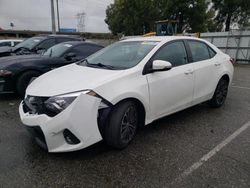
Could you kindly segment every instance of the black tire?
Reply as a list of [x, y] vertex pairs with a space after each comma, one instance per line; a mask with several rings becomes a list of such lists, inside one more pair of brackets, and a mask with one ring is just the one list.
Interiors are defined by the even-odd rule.
[[229, 83], [226, 79], [222, 78], [217, 85], [216, 89], [213, 96], [211, 100], [208, 101], [208, 102], [211, 107], [218, 108], [222, 106], [225, 102], [227, 96]]
[[104, 134], [104, 138], [108, 145], [110, 145], [118, 149], [122, 149], [126, 147], [133, 139], [135, 135], [138, 124], [139, 119], [138, 118], [138, 110], [136, 106], [133, 102], [129, 101], [124, 101], [115, 106], [111, 113], [111, 115], [108, 122], [105, 127]]
[[18, 78], [16, 84], [16, 88], [17, 94], [21, 96], [22, 98], [25, 94], [26, 88], [27, 88], [30, 82], [33, 77], [37, 77], [41, 74], [39, 72], [35, 71], [29, 71], [22, 73]]

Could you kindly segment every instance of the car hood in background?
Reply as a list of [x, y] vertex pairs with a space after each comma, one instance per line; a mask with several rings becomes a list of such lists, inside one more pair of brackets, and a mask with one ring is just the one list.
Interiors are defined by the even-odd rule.
[[41, 76], [32, 82], [26, 90], [26, 94], [33, 96], [41, 96], [48, 97], [78, 91], [90, 89], [94, 89], [99, 86], [120, 76], [121, 76], [124, 70], [110, 70], [90, 67], [80, 66], [76, 64], [70, 64], [72, 65], [65, 66], [49, 72]]
[[23, 55], [21, 56], [13, 56], [1, 57], [0, 60], [0, 68], [5, 68], [3, 67], [14, 65], [12, 64], [23, 63], [32, 61], [41, 60], [47, 60], [51, 58], [51, 57], [44, 56], [38, 55]]

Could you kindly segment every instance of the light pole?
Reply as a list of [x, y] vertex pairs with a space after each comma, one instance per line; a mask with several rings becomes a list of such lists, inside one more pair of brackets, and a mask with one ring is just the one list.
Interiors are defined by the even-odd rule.
[[54, 0], [51, 0], [51, 12], [52, 26], [52, 34], [56, 34], [56, 30], [55, 19], [54, 6]]
[[60, 32], [60, 23], [59, 10], [58, 0], [56, 0], [57, 6], [57, 12], [58, 26], [58, 32]]

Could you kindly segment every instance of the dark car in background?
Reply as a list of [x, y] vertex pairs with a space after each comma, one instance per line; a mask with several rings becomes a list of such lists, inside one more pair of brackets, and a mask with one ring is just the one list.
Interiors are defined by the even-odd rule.
[[29, 38], [18, 44], [14, 47], [0, 47], [0, 57], [16, 55], [39, 54], [41, 54], [42, 53], [51, 47], [59, 43], [70, 41], [80, 41], [83, 39], [74, 36], [60, 35], [45, 35], [43, 36], [38, 36], [30, 38]]
[[76, 41], [70, 41], [68, 42], [60, 43], [50, 48], [44, 53], [40, 55], [32, 55], [14, 56], [4, 57], [0, 58], [0, 93], [10, 93], [15, 92], [22, 96], [25, 94], [25, 91], [32, 78], [37, 77], [44, 73], [56, 68], [69, 64], [76, 62], [85, 58], [103, 48], [104, 47], [90, 42]]

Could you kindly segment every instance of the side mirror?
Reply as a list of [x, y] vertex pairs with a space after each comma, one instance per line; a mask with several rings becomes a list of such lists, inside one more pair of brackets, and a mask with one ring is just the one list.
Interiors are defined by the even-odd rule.
[[153, 72], [162, 71], [166, 71], [171, 69], [172, 68], [172, 64], [170, 62], [161, 60], [154, 60], [152, 64], [152, 70]]
[[72, 52], [70, 52], [63, 57], [67, 60], [72, 60], [75, 56], [76, 58], [76, 54]]
[[34, 49], [35, 52], [39, 54], [41, 54], [45, 52], [46, 50], [46, 49], [39, 47], [38, 47]]

